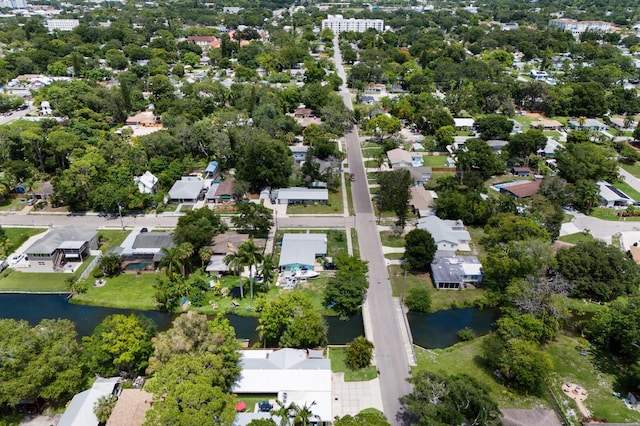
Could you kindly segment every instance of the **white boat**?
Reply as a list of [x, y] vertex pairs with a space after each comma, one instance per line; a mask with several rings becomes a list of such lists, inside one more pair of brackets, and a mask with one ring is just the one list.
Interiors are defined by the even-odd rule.
[[301, 278], [307, 279], [311, 279], [316, 278], [320, 275], [318, 272], [311, 270], [299, 270], [295, 272], [295, 276], [298, 278], [303, 279]]

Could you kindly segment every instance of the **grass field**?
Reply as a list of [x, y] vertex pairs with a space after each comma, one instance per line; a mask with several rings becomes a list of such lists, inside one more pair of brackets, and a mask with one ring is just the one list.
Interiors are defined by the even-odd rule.
[[332, 372], [344, 372], [344, 376], [345, 382], [366, 381], [371, 380], [377, 377], [377, 372], [375, 366], [370, 366], [360, 369], [355, 370], [348, 366], [345, 361], [344, 349], [332, 347], [328, 349], [328, 356], [331, 362], [331, 366]]
[[16, 250], [30, 237], [46, 231], [46, 228], [15, 228], [5, 227], [1, 229], [3, 229], [8, 240], [7, 249], [5, 255], [9, 256], [8, 255], [12, 253]]
[[638, 178], [640, 178], [640, 162], [638, 162], [631, 164], [621, 163], [620, 166], [621, 167], [625, 170], [630, 173], [634, 176]]
[[106, 253], [108, 249], [120, 246], [127, 236], [129, 235], [130, 231], [112, 230], [99, 230], [98, 232], [100, 244], [100, 250], [104, 253]]
[[[411, 288], [416, 287], [423, 287], [428, 289], [431, 297], [431, 312], [467, 306], [473, 306], [477, 300], [484, 298], [484, 291], [479, 289], [469, 289], [461, 291], [443, 290], [439, 290], [434, 287], [431, 280], [430, 274], [413, 271], [407, 273], [404, 295], [408, 294]], [[404, 272], [400, 265], [390, 265], [388, 269], [394, 297], [400, 297], [402, 293], [402, 289], [404, 281]]]
[[381, 241], [383, 246], [399, 248], [404, 247], [405, 243], [404, 237], [400, 236], [395, 236], [392, 231], [381, 231], [380, 233]]
[[93, 286], [93, 278], [88, 279], [90, 283], [88, 289], [85, 293], [74, 296], [71, 300], [72, 303], [79, 304], [128, 309], [151, 310], [156, 309], [156, 302], [153, 296], [155, 291], [153, 285], [156, 281], [157, 274], [153, 273], [144, 273], [139, 275], [135, 274], [122, 274], [118, 276], [110, 278], [106, 278], [106, 284], [102, 287], [97, 287]]
[[404, 258], [404, 253], [388, 253], [383, 256], [387, 259], [394, 260], [399, 260]]
[[591, 234], [587, 234], [583, 232], [578, 232], [578, 233], [562, 236], [558, 238], [561, 241], [573, 244], [577, 244], [579, 242], [585, 242], [592, 241], [595, 239], [594, 238]]
[[425, 155], [424, 154], [423, 159], [424, 166], [429, 167], [435, 167], [439, 168], [446, 167], [446, 162], [447, 156], [445, 155], [436, 156], [430, 155]]
[[351, 234], [353, 251], [353, 255], [359, 258], [360, 256], [359, 246], [359, 242], [357, 232], [355, 228], [351, 228]]
[[614, 221], [640, 221], [640, 217], [630, 217], [622, 218], [617, 216], [617, 210], [609, 208], [598, 207], [594, 208], [590, 216], [601, 219], [605, 220]]
[[13, 291], [36, 292], [68, 292], [66, 279], [72, 277], [72, 274], [58, 273], [33, 273], [23, 272], [16, 270], [7, 270], [0, 275], [0, 291]]
[[345, 179], [345, 191], [347, 191], [347, 196], [348, 210], [350, 215], [355, 215], [355, 211], [353, 206], [353, 202], [351, 188], [351, 181], [350, 181], [348, 176], [346, 176]]

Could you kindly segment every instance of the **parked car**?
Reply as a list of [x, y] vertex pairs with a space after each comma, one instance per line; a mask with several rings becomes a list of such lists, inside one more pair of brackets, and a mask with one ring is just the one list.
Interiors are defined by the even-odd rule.
[[27, 201], [27, 205], [29, 206], [33, 206], [36, 202], [37, 200], [32, 198]]
[[144, 227], [142, 229], [141, 227], [140, 233], [144, 233], [148, 232], [148, 228]]
[[23, 254], [15, 254], [15, 255], [11, 257], [10, 262], [12, 264], [16, 264], [18, 263], [25, 258], [25, 255]]
[[350, 181], [353, 182], [356, 180], [355, 174], [354, 173], [350, 173]]

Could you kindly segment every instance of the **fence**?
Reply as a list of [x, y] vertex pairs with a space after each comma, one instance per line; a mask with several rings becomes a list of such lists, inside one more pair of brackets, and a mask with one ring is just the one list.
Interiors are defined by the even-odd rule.
[[80, 281], [85, 280], [97, 265], [99, 262], [102, 256], [102, 252], [98, 250], [92, 251], [91, 254], [96, 256], [95, 257], [91, 262], [83, 272], [78, 279], [78, 281]]

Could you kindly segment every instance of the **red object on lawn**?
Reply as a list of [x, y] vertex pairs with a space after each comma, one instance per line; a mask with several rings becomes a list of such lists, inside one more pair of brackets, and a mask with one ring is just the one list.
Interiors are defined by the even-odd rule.
[[242, 401], [239, 401], [235, 406], [236, 411], [241, 411], [245, 410], [246, 406], [246, 403]]

